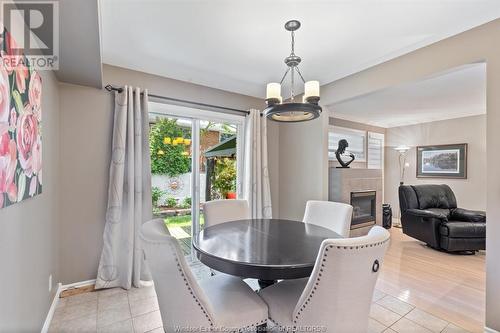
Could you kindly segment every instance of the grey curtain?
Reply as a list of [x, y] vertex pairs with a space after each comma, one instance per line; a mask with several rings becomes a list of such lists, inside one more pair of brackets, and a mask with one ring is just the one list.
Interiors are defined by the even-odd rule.
[[108, 199], [103, 238], [103, 249], [101, 255], [96, 282], [96, 289], [103, 288], [120, 287], [128, 289], [132, 286], [139, 287], [141, 280], [151, 280], [150, 275], [144, 262], [144, 258], [139, 237], [139, 231], [142, 224], [152, 218], [151, 181], [149, 143], [148, 98], [146, 90], [141, 96], [141, 89], [125, 86], [121, 93], [115, 92], [114, 119], [111, 160], [109, 174]]

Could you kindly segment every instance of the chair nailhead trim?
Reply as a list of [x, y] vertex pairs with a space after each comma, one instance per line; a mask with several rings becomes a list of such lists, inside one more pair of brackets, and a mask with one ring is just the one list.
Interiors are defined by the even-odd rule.
[[[308, 304], [311, 303], [313, 295], [319, 286], [320, 277], [322, 276], [323, 268], [326, 267], [326, 263], [329, 249], [333, 249], [335, 245], [329, 245], [325, 247], [325, 250], [321, 265], [320, 273], [318, 273], [318, 276], [315, 281], [314, 286], [308, 296], [306, 300], [302, 305], [300, 309], [298, 310], [294, 320], [293, 319], [293, 324], [297, 324], [297, 322], [301, 314]], [[371, 247], [376, 247], [384, 244], [390, 240], [390, 238], [388, 238], [383, 241], [376, 243], [363, 245], [353, 246], [336, 246], [337, 249], [346, 249], [344, 250], [361, 249]], [[279, 324], [270, 318], [271, 321], [276, 324], [279, 325]]]
[[[268, 318], [275, 326], [276, 324], [279, 328], [283, 328], [287, 327], [287, 328], [290, 326], [280, 324], [279, 322], [270, 317]], [[294, 325], [294, 326], [291, 327], [293, 332], [296, 332], [297, 328], [298, 327]], [[295, 322], [294, 323], [295, 325]]]
[[252, 324], [238, 329], [238, 332], [240, 332], [249, 328], [253, 328], [257, 326], [262, 325], [268, 322], [266, 321], [271, 318], [267, 318], [265, 319], [264, 319], [256, 323], [254, 323]]
[[[175, 259], [178, 271], [180, 272], [183, 279], [184, 280], [190, 294], [192, 296], [196, 303], [198, 305], [205, 316], [207, 318], [211, 328], [213, 328], [214, 324], [212, 320], [196, 296], [194, 292], [189, 284], [185, 274], [180, 264], [178, 257], [174, 254], [174, 259]], [[176, 249], [170, 244], [169, 245], [171, 249], [172, 253], [176, 253]]]

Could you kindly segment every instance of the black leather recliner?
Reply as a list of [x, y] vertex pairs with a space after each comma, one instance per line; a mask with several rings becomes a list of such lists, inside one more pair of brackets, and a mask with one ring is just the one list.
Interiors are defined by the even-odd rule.
[[486, 214], [482, 211], [474, 211], [458, 208], [455, 195], [448, 185], [400, 185], [399, 190], [399, 198], [401, 213], [401, 221], [403, 233], [426, 243], [433, 248], [451, 252], [462, 251], [476, 251], [485, 249], [486, 229]]

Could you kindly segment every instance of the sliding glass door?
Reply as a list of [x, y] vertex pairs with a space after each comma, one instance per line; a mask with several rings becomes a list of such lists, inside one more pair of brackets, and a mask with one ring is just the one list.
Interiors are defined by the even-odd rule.
[[152, 167], [153, 205], [155, 215], [163, 218], [171, 234], [178, 239], [185, 254], [191, 253], [191, 237], [202, 229], [204, 224], [203, 207], [205, 202], [218, 199], [235, 199], [241, 195], [241, 178], [244, 116], [227, 114], [157, 103], [150, 103], [150, 140]]

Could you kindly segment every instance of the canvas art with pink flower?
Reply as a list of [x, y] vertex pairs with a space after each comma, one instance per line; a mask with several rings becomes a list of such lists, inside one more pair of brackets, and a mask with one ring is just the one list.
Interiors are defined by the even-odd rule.
[[20, 52], [10, 34], [4, 29], [0, 37], [1, 46], [0, 54], [2, 61], [0, 67], [0, 209], [38, 195], [42, 192], [42, 182], [41, 97], [42, 82], [39, 74], [29, 66], [24, 55]]

